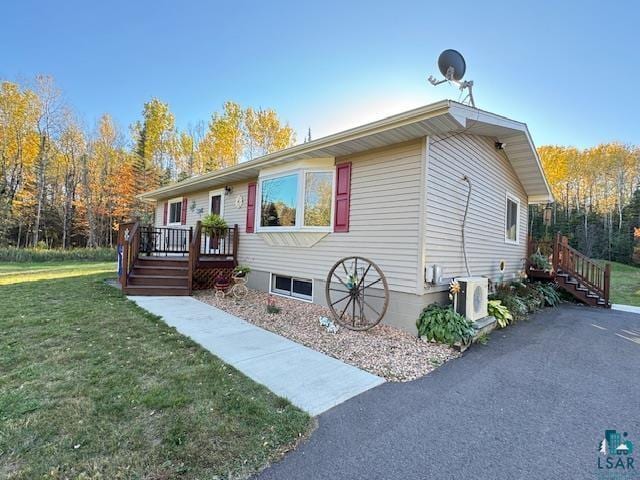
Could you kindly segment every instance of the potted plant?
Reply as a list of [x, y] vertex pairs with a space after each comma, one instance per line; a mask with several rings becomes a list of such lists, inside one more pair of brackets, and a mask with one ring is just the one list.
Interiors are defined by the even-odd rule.
[[541, 280], [551, 280], [553, 277], [552, 266], [547, 256], [541, 253], [540, 249], [536, 249], [538, 250], [529, 256], [529, 270], [527, 273], [529, 278]]
[[201, 223], [203, 232], [211, 236], [220, 237], [226, 234], [228, 230], [228, 226], [226, 222], [220, 215], [216, 214], [209, 214], [202, 219]]
[[225, 290], [229, 287], [230, 283], [230, 282], [229, 278], [224, 276], [225, 275], [218, 275], [215, 279], [214, 285], [216, 290]]
[[249, 266], [245, 265], [239, 265], [234, 268], [233, 273], [234, 278], [243, 278], [247, 276], [247, 274], [251, 272], [251, 268]]

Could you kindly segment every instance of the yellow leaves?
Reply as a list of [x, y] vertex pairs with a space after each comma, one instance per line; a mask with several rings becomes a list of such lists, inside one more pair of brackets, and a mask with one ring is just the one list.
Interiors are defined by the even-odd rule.
[[557, 202], [563, 204], [565, 208], [589, 208], [595, 211], [611, 211], [618, 206], [627, 202], [638, 185], [638, 175], [640, 171], [640, 157], [638, 149], [614, 142], [597, 146], [588, 149], [580, 150], [573, 147], [549, 146], [539, 147], [538, 152], [545, 172]]
[[295, 140], [294, 130], [280, 121], [275, 111], [271, 109], [254, 109], [250, 107], [244, 110], [236, 102], [226, 102], [223, 107], [223, 112], [213, 114], [205, 137], [198, 147], [199, 153], [203, 159], [203, 168], [205, 172], [237, 164], [242, 158], [249, 159], [289, 147]]

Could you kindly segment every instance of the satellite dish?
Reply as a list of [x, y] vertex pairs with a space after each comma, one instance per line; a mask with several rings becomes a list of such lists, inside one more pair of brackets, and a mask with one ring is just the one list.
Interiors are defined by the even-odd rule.
[[464, 76], [466, 69], [466, 63], [463, 56], [457, 51], [453, 49], [447, 49], [441, 53], [438, 59], [438, 66], [441, 73], [449, 80], [453, 80], [460, 81]]
[[456, 84], [461, 92], [467, 91], [465, 98], [461, 100], [462, 104], [466, 102], [473, 107], [475, 107], [475, 103], [472, 90], [473, 85], [473, 81], [461, 81], [466, 71], [466, 63], [463, 56], [457, 51], [453, 49], [447, 49], [441, 53], [438, 59], [438, 66], [440, 71], [445, 78], [440, 80], [437, 79], [432, 76], [428, 76], [428, 81], [435, 86], [446, 82]]

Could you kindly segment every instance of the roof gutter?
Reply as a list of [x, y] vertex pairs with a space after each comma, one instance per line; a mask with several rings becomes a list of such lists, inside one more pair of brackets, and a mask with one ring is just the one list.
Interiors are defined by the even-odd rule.
[[268, 166], [272, 163], [290, 156], [308, 154], [316, 150], [331, 147], [346, 141], [355, 140], [362, 137], [423, 120], [446, 113], [449, 109], [451, 100], [444, 100], [436, 103], [421, 107], [396, 115], [311, 141], [311, 142], [301, 144], [241, 163], [227, 168], [184, 180], [180, 182], [137, 195], [136, 198], [148, 202], [154, 202], [157, 197], [170, 196], [173, 191], [186, 187], [196, 186], [201, 184], [229, 174], [236, 173], [258, 167], [263, 168]]

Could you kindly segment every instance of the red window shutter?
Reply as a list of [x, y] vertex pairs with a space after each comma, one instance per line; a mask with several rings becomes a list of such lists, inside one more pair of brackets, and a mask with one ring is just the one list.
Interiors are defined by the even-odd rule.
[[183, 197], [182, 203], [181, 214], [181, 224], [186, 226], [187, 216], [188, 199], [187, 197]]
[[334, 227], [334, 232], [349, 232], [350, 200], [351, 176], [351, 168], [352, 164], [350, 163], [343, 163], [336, 166], [336, 181], [335, 204]]
[[246, 219], [246, 233], [254, 233], [255, 216], [256, 206], [256, 190], [257, 184], [254, 182], [248, 184], [247, 204]]
[[167, 226], [168, 212], [168, 202], [165, 202], [164, 205], [163, 221], [163, 225]]

